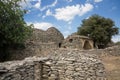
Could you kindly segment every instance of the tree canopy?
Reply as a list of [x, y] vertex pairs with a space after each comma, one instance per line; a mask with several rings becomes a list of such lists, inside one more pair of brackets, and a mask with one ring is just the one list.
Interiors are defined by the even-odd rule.
[[111, 42], [111, 40], [112, 36], [118, 34], [118, 29], [115, 25], [114, 21], [109, 18], [106, 18], [95, 14], [93, 15], [87, 19], [84, 19], [82, 22], [81, 26], [79, 27], [78, 28], [77, 34], [78, 33], [80, 35], [88, 36], [93, 39], [94, 43], [99, 47], [97, 48], [101, 48], [102, 45], [103, 48], [106, 47], [109, 42]]
[[26, 39], [27, 39], [31, 32], [32, 31], [31, 26], [32, 25], [28, 26], [27, 25], [25, 22], [23, 17], [25, 13], [25, 10], [21, 9], [21, 7], [19, 5], [20, 0], [0, 0], [0, 55], [3, 59], [6, 53], [7, 49], [15, 44], [20, 44], [24, 43]]

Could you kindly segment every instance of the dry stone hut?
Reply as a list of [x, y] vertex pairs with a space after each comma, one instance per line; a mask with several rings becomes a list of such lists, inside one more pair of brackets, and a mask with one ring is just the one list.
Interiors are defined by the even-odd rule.
[[33, 33], [32, 40], [36, 42], [40, 42], [45, 43], [54, 42], [58, 43], [63, 42], [61, 41], [65, 39], [64, 38], [62, 34], [59, 30], [54, 27], [52, 27], [48, 28], [46, 31], [39, 29], [34, 29]]
[[42, 45], [40, 46], [45, 46], [43, 45], [49, 46], [46, 44], [55, 45], [57, 47], [59, 47], [62, 42], [64, 39], [63, 35], [62, 34], [59, 30], [54, 27], [51, 27], [49, 28], [45, 31], [38, 29], [34, 29], [32, 39], [31, 37], [31, 41], [37, 42], [38, 43]]
[[[26, 49], [22, 50], [23, 51], [19, 50], [13, 51], [10, 53], [14, 53], [10, 55], [10, 60], [19, 59], [19, 60], [21, 59], [25, 59], [23, 58], [36, 55], [43, 54], [47, 54], [51, 51], [55, 49], [57, 49], [61, 47], [64, 48], [62, 47], [67, 48], [71, 48], [75, 49], [73, 48], [82, 49], [93, 49], [93, 43], [92, 39], [89, 38], [84, 36], [80, 36], [75, 34], [73, 34], [69, 36], [65, 39], [64, 38], [61, 32], [55, 28], [54, 27], [48, 28], [46, 31], [38, 29], [34, 29], [33, 34], [33, 36], [31, 36], [31, 40], [30, 38], [26, 43]], [[17, 54], [18, 53], [20, 54]]]
[[9, 60], [13, 60], [18, 59], [20, 60], [26, 58], [24, 57], [34, 56], [40, 54], [49, 53], [52, 49], [56, 49], [59, 48], [60, 44], [64, 39], [64, 38], [60, 31], [57, 29], [53, 27], [48, 28], [46, 31], [39, 29], [35, 29], [33, 30], [33, 34], [30, 39], [26, 41], [26, 46], [25, 46], [26, 48], [25, 49], [21, 51], [22, 50], [17, 50], [11, 51], [12, 55], [11, 53], [10, 58]]
[[93, 41], [93, 40], [88, 37], [84, 36], [76, 35], [77, 34], [73, 34], [69, 36], [63, 41], [62, 46], [62, 47], [67, 48], [71, 48], [84, 49], [93, 49], [94, 48]]

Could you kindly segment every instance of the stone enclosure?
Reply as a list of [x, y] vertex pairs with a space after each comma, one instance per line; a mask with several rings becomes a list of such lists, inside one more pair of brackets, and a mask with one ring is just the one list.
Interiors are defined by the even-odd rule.
[[64, 50], [58, 50], [51, 54], [45, 57], [39, 58], [41, 57], [30, 57], [25, 59], [21, 61], [13, 61], [2, 63], [0, 63], [0, 80], [106, 80], [106, 75], [104, 67], [102, 63], [98, 58], [96, 55], [91, 55], [82, 53], [78, 53], [80, 52], [76, 50], [66, 50], [62, 49]]

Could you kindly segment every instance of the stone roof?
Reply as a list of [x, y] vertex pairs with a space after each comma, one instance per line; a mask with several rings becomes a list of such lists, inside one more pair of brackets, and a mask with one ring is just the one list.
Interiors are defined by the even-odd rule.
[[33, 34], [33, 36], [31, 38], [32, 41], [39, 42], [47, 43], [52, 42], [57, 42], [55, 43], [63, 42], [61, 41], [65, 39], [64, 38], [62, 34], [59, 30], [54, 27], [52, 27], [48, 28], [46, 31], [39, 29], [34, 29]]
[[74, 34], [71, 35], [70, 35], [65, 39], [75, 38], [88, 39], [92, 39], [86, 36]]

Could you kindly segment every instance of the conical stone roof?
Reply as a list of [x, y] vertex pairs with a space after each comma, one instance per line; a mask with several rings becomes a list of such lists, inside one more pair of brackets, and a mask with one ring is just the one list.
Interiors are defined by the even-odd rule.
[[39, 29], [34, 29], [33, 33], [32, 40], [36, 42], [41, 42], [45, 43], [52, 42], [58, 43], [63, 42], [61, 41], [65, 39], [64, 38], [62, 34], [59, 30], [54, 27], [52, 27], [48, 28], [46, 31]]

